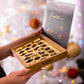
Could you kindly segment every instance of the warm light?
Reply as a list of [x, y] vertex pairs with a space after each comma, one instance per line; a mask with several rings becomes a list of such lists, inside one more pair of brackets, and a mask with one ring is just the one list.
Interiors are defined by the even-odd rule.
[[38, 13], [38, 11], [35, 11], [34, 14], [37, 15]]
[[66, 68], [64, 66], [61, 71], [63, 74], [66, 70]]
[[74, 80], [72, 80], [71, 83], [74, 83]]
[[7, 25], [6, 27], [5, 25], [6, 31], [8, 34], [10, 32], [9, 27], [9, 25]]
[[43, 75], [43, 78], [46, 78], [46, 75]]
[[65, 77], [65, 79], [68, 79], [68, 77]]
[[59, 74], [57, 73], [53, 74], [56, 76]]
[[59, 67], [58, 71], [62, 70], [60, 69]]

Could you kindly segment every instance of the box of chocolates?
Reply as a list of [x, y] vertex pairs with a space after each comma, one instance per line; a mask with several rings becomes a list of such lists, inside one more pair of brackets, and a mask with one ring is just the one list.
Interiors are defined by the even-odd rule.
[[30, 72], [32, 72], [36, 70], [40, 69], [45, 66], [49, 64], [53, 63], [66, 57], [68, 57], [67, 50], [67, 46], [70, 30], [73, 16], [74, 10], [74, 5], [70, 4], [62, 3], [63, 2], [58, 2], [50, 0], [48, 0], [47, 3], [44, 16], [43, 26], [43, 30], [42, 34], [39, 35], [17, 46], [16, 46], [10, 50], [13, 52], [13, 53], [24, 66], [26, 68], [30, 68]]

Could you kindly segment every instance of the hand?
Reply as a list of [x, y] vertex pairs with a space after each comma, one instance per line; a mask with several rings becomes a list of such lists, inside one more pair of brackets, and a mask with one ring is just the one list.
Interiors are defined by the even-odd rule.
[[7, 81], [6, 82], [1, 84], [5, 84], [5, 83], [8, 84], [25, 84], [29, 79], [32, 75], [39, 71], [40, 71], [40, 70], [32, 72], [33, 73], [28, 74], [28, 72], [31, 70], [29, 69], [23, 69], [25, 70], [17, 71], [11, 73], [7, 76], [3, 78], [3, 81]]
[[26, 40], [30, 39], [42, 33], [42, 28], [43, 30], [42, 26], [41, 28], [34, 32], [26, 36], [25, 35]]

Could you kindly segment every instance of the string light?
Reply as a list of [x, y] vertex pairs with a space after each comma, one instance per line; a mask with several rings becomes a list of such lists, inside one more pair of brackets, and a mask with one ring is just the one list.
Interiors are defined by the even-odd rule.
[[66, 70], [66, 68], [64, 66], [61, 71], [63, 74]]
[[58, 71], [62, 70], [60, 69], [59, 67]]
[[38, 11], [35, 11], [34, 14], [37, 15], [38, 13]]
[[46, 75], [43, 75], [43, 78], [46, 78]]
[[74, 83], [76, 81], [72, 80], [71, 79], [71, 83]]
[[68, 78], [69, 77], [65, 77], [66, 81]]
[[59, 75], [57, 74], [59, 73], [54, 73], [55, 76]]

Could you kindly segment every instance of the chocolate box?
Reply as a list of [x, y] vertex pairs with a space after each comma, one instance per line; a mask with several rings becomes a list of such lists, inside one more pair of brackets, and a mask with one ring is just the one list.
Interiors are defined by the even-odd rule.
[[44, 17], [43, 26], [43, 30], [42, 34], [39, 35], [17, 46], [16, 46], [10, 50], [13, 52], [13, 53], [24, 66], [26, 68], [30, 68], [30, 73], [43, 67], [49, 64], [53, 63], [66, 57], [68, 57], [67, 50], [67, 46], [70, 30], [73, 16], [74, 10], [74, 5], [70, 4], [48, 0], [47, 3]]

